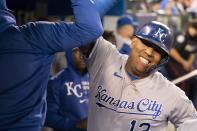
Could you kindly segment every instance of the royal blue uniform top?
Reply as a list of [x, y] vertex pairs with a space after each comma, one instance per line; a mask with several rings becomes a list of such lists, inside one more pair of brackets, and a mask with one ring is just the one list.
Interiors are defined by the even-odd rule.
[[51, 127], [56, 131], [80, 131], [82, 130], [76, 128], [77, 123], [88, 116], [88, 110], [89, 88], [89, 76], [87, 72], [81, 73], [79, 71], [76, 67], [73, 61], [72, 56], [72, 50], [68, 50], [67, 52], [66, 50], [67, 67], [55, 76], [51, 78], [48, 85], [47, 94], [47, 112], [45, 124], [46, 126]]
[[70, 23], [60, 22], [56, 23], [46, 22], [40, 22], [30, 23], [20, 26], [16, 25], [15, 17], [4, 8], [1, 0], [0, 3], [0, 73], [1, 71], [0, 80], [0, 130], [5, 131], [35, 131], [40, 130], [45, 118], [46, 106], [46, 89], [48, 81], [50, 67], [54, 53], [60, 51], [85, 44], [95, 39], [102, 34], [103, 31], [99, 15], [93, 3], [89, 0], [72, 0], [72, 6], [74, 10], [75, 19], [76, 23]]

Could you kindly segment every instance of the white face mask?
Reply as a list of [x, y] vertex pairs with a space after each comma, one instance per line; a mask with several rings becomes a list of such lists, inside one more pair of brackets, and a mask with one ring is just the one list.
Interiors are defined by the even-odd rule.
[[117, 34], [116, 33], [116, 37], [117, 47], [118, 49], [122, 48], [123, 45], [126, 44], [130, 46], [131, 42], [131, 39], [127, 38], [123, 38], [123, 37]]

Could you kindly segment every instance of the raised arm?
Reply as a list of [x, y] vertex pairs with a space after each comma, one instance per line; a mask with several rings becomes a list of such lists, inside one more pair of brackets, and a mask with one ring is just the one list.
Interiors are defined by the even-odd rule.
[[41, 49], [41, 50], [46, 52], [47, 53], [53, 53], [58, 51], [62, 51], [66, 49], [75, 47], [83, 45], [93, 40], [94, 40], [101, 35], [102, 35], [103, 31], [103, 30], [99, 14], [97, 10], [93, 1], [94, 0], [72, 0], [72, 7], [74, 11], [75, 21], [74, 23], [58, 22], [42, 22], [28, 23], [28, 24], [21, 27], [20, 28], [20, 29], [24, 36], [27, 40], [31, 40], [31, 46], [35, 49]]
[[[74, 12], [75, 20], [75, 25], [78, 31], [79, 36], [77, 39], [83, 44], [86, 44], [91, 41], [96, 39], [103, 34], [103, 29], [101, 21], [99, 14], [99, 13], [95, 7], [96, 6], [94, 0], [72, 0], [72, 5]], [[80, 37], [84, 39], [82, 40], [80, 39], [79, 37]]]

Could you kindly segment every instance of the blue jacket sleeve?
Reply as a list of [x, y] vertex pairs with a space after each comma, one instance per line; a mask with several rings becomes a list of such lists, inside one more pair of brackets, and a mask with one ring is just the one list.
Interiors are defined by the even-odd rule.
[[103, 30], [99, 14], [97, 10], [93, 1], [91, 0], [72, 0], [72, 7], [74, 11], [75, 21], [74, 23], [58, 22], [32, 22], [25, 25], [20, 28], [20, 30], [23, 34], [26, 40], [30, 41], [31, 47], [36, 49], [40, 49], [46, 53], [54, 53], [59, 51], [63, 51], [66, 49], [75, 47], [80, 46], [89, 42], [96, 39], [97, 38], [102, 35], [103, 31]]
[[52, 80], [50, 80], [48, 84], [47, 95], [47, 113], [46, 117], [45, 126], [47, 126], [53, 128], [57, 130], [64, 130], [75, 129], [76, 124], [77, 122], [73, 116], [69, 115], [67, 116], [66, 114], [62, 115], [60, 112], [60, 107], [61, 103], [60, 94], [61, 91], [59, 87], [57, 86], [61, 86]]

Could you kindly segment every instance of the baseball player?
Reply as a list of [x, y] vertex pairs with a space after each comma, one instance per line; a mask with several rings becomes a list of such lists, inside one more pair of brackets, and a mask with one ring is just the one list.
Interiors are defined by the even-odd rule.
[[[182, 90], [181, 90], [175, 85], [169, 81], [161, 74], [157, 70], [167, 62], [169, 57], [169, 50], [173, 41], [173, 35], [169, 28], [165, 25], [157, 21], [153, 21], [146, 24], [137, 31], [132, 39], [132, 51], [129, 56], [121, 55], [113, 45], [101, 37], [97, 40], [95, 44], [93, 43], [84, 51], [83, 51], [84, 47], [81, 49], [88, 58], [87, 63], [90, 76], [90, 92], [88, 124], [88, 131], [166, 131], [168, 125], [168, 121], [170, 121], [177, 127], [188, 120], [197, 119], [196, 111], [191, 101], [186, 96]], [[86, 51], [93, 49], [91, 52]]]
[[98, 13], [92, 0], [71, 0], [76, 22], [75, 23], [57, 22], [58, 23], [50, 22], [31, 22], [21, 26], [17, 26], [15, 18], [8, 10], [6, 6], [5, 0], [0, 0], [0, 70], [1, 74], [0, 81], [0, 131], [39, 131], [44, 121], [46, 110], [46, 88], [48, 80], [50, 67], [54, 53], [85, 44], [90, 41], [95, 39], [101, 35], [103, 31], [99, 13]]
[[[48, 84], [47, 91], [47, 113], [46, 118], [45, 125], [54, 129], [54, 131], [83, 131], [79, 129], [76, 127], [82, 123], [80, 122], [87, 118], [88, 113], [88, 109], [89, 87], [89, 74], [88, 76], [85, 60], [82, 54], [79, 49], [80, 48], [75, 48], [72, 50], [66, 50], [66, 57], [68, 66], [63, 70], [55, 76], [50, 79]], [[87, 123], [86, 126], [87, 128]]]

